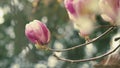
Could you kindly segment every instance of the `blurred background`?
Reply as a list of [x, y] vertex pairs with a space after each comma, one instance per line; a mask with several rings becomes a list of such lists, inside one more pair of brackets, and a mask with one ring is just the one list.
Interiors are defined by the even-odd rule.
[[[52, 56], [52, 52], [51, 51], [37, 50], [34, 45], [30, 42], [28, 40], [25, 36], [25, 25], [31, 21], [35, 19], [37, 19], [43, 22], [47, 25], [51, 32], [51, 40], [49, 44], [48, 45], [49, 47], [59, 49], [70, 48], [68, 47], [76, 46], [85, 42], [85, 40], [79, 36], [78, 31], [74, 29], [72, 23], [69, 19], [66, 11], [64, 7], [63, 0], [0, 0], [0, 68], [93, 68], [93, 65], [97, 64], [101, 59], [94, 61], [85, 62], [75, 63], [70, 63], [62, 61], [58, 61], [55, 57]], [[100, 55], [104, 53], [110, 49], [110, 42], [113, 36], [117, 34], [117, 36], [120, 36], [119, 32], [120, 30], [116, 29], [111, 33], [103, 38], [87, 46], [81, 47], [74, 50], [68, 51], [61, 53], [57, 53], [59, 56], [70, 59], [81, 59], [93, 57]], [[99, 28], [89, 37], [93, 38], [99, 35], [105, 31], [107, 29], [105, 28], [101, 29]], [[97, 23], [100, 25], [107, 25], [108, 23], [102, 20], [100, 16], [98, 15], [96, 15]]]

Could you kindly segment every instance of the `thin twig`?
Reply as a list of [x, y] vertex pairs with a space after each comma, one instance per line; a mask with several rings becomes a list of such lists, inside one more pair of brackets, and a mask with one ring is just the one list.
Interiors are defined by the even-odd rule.
[[116, 41], [120, 40], [120, 37], [115, 38], [115, 40]]
[[58, 57], [56, 54], [52, 54], [59, 60], [69, 62], [75, 63], [78, 62], [83, 62], [96, 60], [109, 55], [117, 50], [120, 46], [120, 43], [116, 48], [106, 53], [96, 57], [85, 59], [77, 60], [73, 60], [62, 58]]
[[98, 26], [94, 27], [96, 28], [109, 28], [113, 26], [114, 25], [100, 25]]
[[72, 50], [82, 46], [87, 45], [93, 42], [94, 42], [99, 39], [106, 35], [114, 29], [117, 27], [115, 26], [113, 26], [111, 27], [99, 36], [91, 40], [90, 41], [77, 46], [71, 47], [72, 48], [63, 49], [59, 50], [61, 49], [56, 49], [48, 48], [49, 50], [57, 52], [60, 52]]

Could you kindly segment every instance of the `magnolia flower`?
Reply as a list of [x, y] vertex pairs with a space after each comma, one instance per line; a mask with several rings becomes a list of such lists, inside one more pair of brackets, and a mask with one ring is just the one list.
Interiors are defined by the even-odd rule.
[[85, 36], [91, 34], [92, 33], [94, 29], [95, 15], [98, 11], [98, 0], [65, 0], [64, 2], [66, 10], [67, 10], [69, 17], [74, 23], [72, 24], [74, 24], [76, 29], [80, 30], [80, 32], [81, 36]]
[[119, 24], [120, 24], [120, 19], [119, 21], [120, 15], [120, 0], [100, 0], [99, 5], [102, 13], [101, 16], [104, 20], [110, 22], [112, 24], [116, 24], [114, 23]]
[[47, 28], [45, 24], [37, 20], [35, 20], [27, 24], [26, 25], [25, 30], [25, 34], [30, 41], [35, 44], [40, 45], [46, 45], [50, 40], [50, 32], [48, 28]]
[[66, 0], [64, 1], [65, 7], [66, 9], [70, 18], [71, 20], [72, 18], [72, 20], [82, 16], [91, 16], [93, 14], [98, 12], [98, 0]]

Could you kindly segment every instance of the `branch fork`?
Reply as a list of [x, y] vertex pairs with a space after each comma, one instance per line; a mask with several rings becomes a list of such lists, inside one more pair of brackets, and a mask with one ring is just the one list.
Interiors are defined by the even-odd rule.
[[[96, 41], [105, 36], [115, 29], [117, 27], [115, 26], [110, 26], [106, 31], [97, 37], [92, 39], [92, 40], [89, 41], [80, 45], [69, 48], [65, 49], [61, 49], [61, 50], [49, 48], [48, 49], [54, 52], [63, 52], [75, 49], [80, 47], [83, 46], [87, 45]], [[120, 46], [120, 43], [117, 47], [112, 50], [109, 51], [99, 56], [94, 57], [85, 59], [75, 60], [68, 59], [64, 58], [62, 58], [58, 56], [54, 53], [53, 52], [53, 56], [57, 58], [59, 60], [73, 63], [79, 62], [83, 62], [96, 60], [102, 58], [111, 54], [117, 50]], [[120, 37], [116, 38], [115, 37], [115, 41], [118, 41], [120, 38]]]

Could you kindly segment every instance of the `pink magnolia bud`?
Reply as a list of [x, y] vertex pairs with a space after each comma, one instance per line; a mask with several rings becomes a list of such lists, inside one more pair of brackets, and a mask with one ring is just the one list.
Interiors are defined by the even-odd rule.
[[101, 13], [102, 18], [106, 21], [108, 21], [112, 23], [114, 22], [118, 22], [118, 17], [120, 17], [120, 0], [100, 0], [99, 5], [102, 12], [102, 15]]
[[35, 20], [33, 21], [28, 24], [26, 24], [25, 30], [25, 34], [30, 41], [35, 44], [43, 45], [47, 44], [50, 40], [50, 32], [48, 28], [47, 28], [45, 24], [37, 20]]

